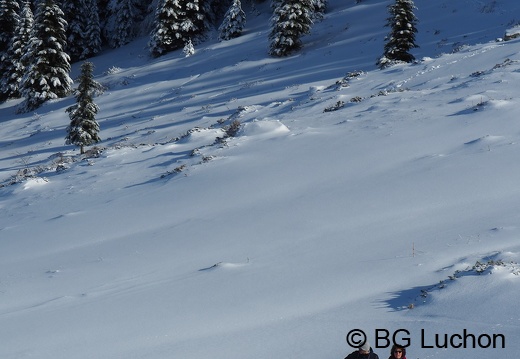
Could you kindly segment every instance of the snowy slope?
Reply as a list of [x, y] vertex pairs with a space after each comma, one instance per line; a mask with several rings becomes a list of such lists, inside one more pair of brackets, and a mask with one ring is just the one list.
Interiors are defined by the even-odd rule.
[[[516, 1], [416, 1], [419, 24], [417, 64], [396, 66], [380, 72], [374, 63], [383, 50], [387, 1], [365, 0], [361, 2], [330, 0], [329, 12], [304, 40], [305, 48], [294, 56], [280, 59], [267, 57], [268, 2], [246, 10], [249, 19], [243, 36], [225, 43], [212, 40], [198, 46], [194, 55], [185, 59], [181, 51], [155, 59], [149, 58], [145, 38], [94, 58], [96, 79], [108, 88], [97, 100], [102, 141], [98, 154], [83, 158], [75, 148], [63, 145], [68, 118], [64, 110], [74, 102], [73, 97], [45, 104], [33, 114], [15, 115], [17, 100], [0, 105], [0, 324], [1, 358], [343, 358], [351, 350], [344, 338], [351, 329], [362, 328], [376, 347], [375, 330], [408, 330], [411, 341], [407, 358], [483, 358], [493, 354], [509, 358], [520, 351], [520, 316], [515, 304], [520, 292], [520, 188], [518, 107], [520, 68], [520, 41], [496, 42], [517, 22], [520, 6]], [[435, 336], [465, 331], [478, 335], [502, 334], [506, 339], [504, 349], [432, 348]], [[236, 137], [220, 141], [233, 119], [243, 124]], [[381, 339], [375, 350], [383, 359], [389, 352]], [[324, 111], [341, 101], [345, 106], [337, 111]], [[478, 260], [486, 267], [472, 268]]]

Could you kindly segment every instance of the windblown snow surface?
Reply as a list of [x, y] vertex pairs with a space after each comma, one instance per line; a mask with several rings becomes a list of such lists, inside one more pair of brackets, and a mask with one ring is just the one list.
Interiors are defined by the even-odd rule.
[[[0, 104], [0, 357], [49, 359], [172, 358], [192, 359], [341, 358], [353, 350], [344, 339], [353, 329], [362, 329], [381, 358], [388, 356], [385, 330], [399, 342], [409, 341], [407, 358], [513, 358], [520, 353], [520, 119], [520, 40], [500, 41], [520, 20], [519, 0], [416, 0], [420, 48], [412, 50], [418, 62], [379, 70], [374, 64], [383, 51], [389, 0], [331, 0], [323, 20], [315, 23], [301, 51], [285, 58], [268, 57], [269, 1], [255, 5], [243, 1], [248, 21], [242, 37], [219, 43], [215, 32], [188, 58], [180, 50], [152, 60], [148, 54], [146, 35], [120, 49], [108, 50], [93, 59], [96, 78], [107, 90], [96, 98], [102, 142], [86, 156], [64, 142], [69, 118], [64, 110], [75, 102], [74, 96], [49, 102], [33, 113], [16, 114], [19, 99]], [[235, 119], [241, 125], [235, 136], [226, 138], [226, 131]], [[78, 76], [81, 63], [75, 63], [72, 76]]]

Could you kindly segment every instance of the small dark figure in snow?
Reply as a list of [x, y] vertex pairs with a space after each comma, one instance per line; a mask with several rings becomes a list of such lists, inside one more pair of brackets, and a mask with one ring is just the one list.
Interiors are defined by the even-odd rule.
[[349, 354], [345, 359], [379, 359], [378, 354], [374, 353], [368, 341], [367, 340], [364, 344], [355, 351]]
[[400, 345], [394, 344], [391, 349], [389, 359], [406, 359], [406, 349], [405, 347]]

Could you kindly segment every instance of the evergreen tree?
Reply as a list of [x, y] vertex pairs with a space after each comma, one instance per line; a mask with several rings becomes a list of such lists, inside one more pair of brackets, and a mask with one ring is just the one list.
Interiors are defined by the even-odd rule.
[[275, 0], [272, 4], [277, 6], [271, 19], [271, 32], [269, 36], [270, 42], [270, 48], [269, 53], [273, 56], [287, 56], [292, 52], [298, 50], [302, 47], [301, 36], [309, 33], [312, 25], [313, 7], [311, 0]]
[[171, 51], [181, 48], [184, 44], [181, 34], [179, 30], [180, 26], [180, 21], [183, 15], [181, 0], [161, 0], [158, 5], [155, 16], [155, 27], [151, 34], [151, 37], [148, 45], [153, 56], [157, 57]]
[[86, 16], [85, 9], [85, 0], [63, 0], [61, 8], [64, 14], [64, 18], [67, 23], [66, 31], [67, 43], [66, 51], [73, 62], [78, 60], [84, 46], [84, 41], [83, 37], [84, 31], [84, 25]]
[[193, 45], [191, 39], [189, 39], [187, 43], [186, 43], [184, 47], [183, 52], [185, 55], [185, 57], [188, 57], [194, 54], [195, 52], [194, 46]]
[[196, 42], [202, 40], [206, 31], [210, 28], [209, 18], [209, 14], [211, 11], [209, 0], [187, 0], [185, 4], [185, 15], [181, 24], [182, 34], [185, 43], [191, 39]]
[[[218, 18], [216, 13], [214, 12], [215, 8], [213, 5], [213, 1], [220, 1], [218, 0], [199, 0], [200, 11], [201, 23], [200, 29], [200, 33], [197, 37], [201, 40], [205, 39], [207, 32], [214, 28], [218, 28], [218, 24], [220, 24], [222, 18]], [[222, 3], [225, 4], [229, 2], [229, 0], [223, 0]]]
[[155, 1], [156, 0], [149, 1], [151, 0], [131, 0], [132, 2], [133, 9], [134, 15], [134, 23], [138, 24], [138, 23], [142, 22], [147, 15], [148, 15], [149, 11], [152, 7], [151, 6]]
[[100, 129], [95, 117], [100, 108], [93, 102], [93, 94], [99, 88], [99, 84], [93, 79], [93, 71], [94, 65], [90, 62], [86, 61], [82, 65], [76, 97], [76, 104], [66, 109], [70, 119], [70, 124], [67, 128], [66, 144], [79, 146], [81, 155], [84, 153], [84, 147], [96, 143], [100, 141], [99, 133]]
[[7, 52], [6, 57], [11, 65], [3, 72], [0, 85], [0, 100], [4, 101], [9, 98], [13, 98], [20, 97], [19, 89], [21, 80], [28, 65], [27, 63], [22, 61], [22, 57], [27, 51], [27, 47], [32, 29], [34, 20], [29, 1], [25, 1], [20, 17], [20, 20], [17, 26], [10, 46]]
[[417, 31], [416, 25], [417, 19], [413, 11], [415, 7], [413, 0], [396, 0], [395, 3], [388, 7], [390, 15], [387, 20], [387, 26], [391, 28], [390, 34], [386, 38], [387, 41], [384, 47], [384, 55], [378, 60], [377, 65], [381, 68], [387, 67], [397, 62], [412, 62], [416, 58], [408, 52], [413, 48], [419, 47], [415, 42], [415, 35]]
[[34, 26], [27, 52], [21, 59], [29, 65], [21, 84], [21, 93], [27, 99], [18, 111], [22, 112], [34, 110], [48, 100], [65, 97], [69, 94], [73, 82], [69, 76], [70, 70], [70, 56], [65, 53], [66, 41], [66, 23], [63, 13], [54, 0], [40, 0], [37, 7], [34, 20]]
[[85, 46], [80, 56], [80, 59], [84, 59], [95, 55], [100, 52], [102, 47], [101, 32], [101, 26], [100, 22], [98, 4], [97, 0], [85, 0], [87, 15], [87, 19], [84, 30]]
[[328, 0], [312, 0], [312, 2], [314, 9], [315, 14], [315, 18], [320, 19], [321, 19], [326, 11], [328, 3]]
[[72, 63], [94, 55], [100, 51], [101, 47], [101, 34], [98, 9], [97, 0], [64, 0], [62, 9], [65, 15], [65, 19], [67, 22], [67, 52], [71, 58]]
[[134, 0], [118, 0], [116, 4], [115, 15], [114, 19], [115, 23], [114, 29], [111, 32], [109, 41], [111, 47], [116, 48], [128, 44], [135, 36], [135, 22], [138, 12], [134, 5]]
[[19, 4], [17, 0], [0, 0], [0, 55], [5, 54], [7, 51], [19, 20]]
[[[107, 35], [109, 29], [107, 28], [110, 21], [110, 17], [112, 16], [110, 8], [111, 0], [96, 0], [98, 10], [98, 14], [101, 32], [102, 44], [106, 44]], [[158, 0], [153, 0], [156, 1]]]
[[209, 13], [209, 18], [216, 28], [221, 24], [227, 12], [232, 5], [235, 0], [210, 0], [209, 5], [210, 6]]
[[246, 19], [245, 13], [242, 9], [240, 0], [234, 0], [232, 4], [226, 13], [223, 21], [219, 28], [219, 40], [228, 40], [240, 36], [245, 25]]
[[270, 5], [273, 12], [277, 11], [275, 10], [277, 9], [282, 5], [283, 1], [284, 0], [271, 0], [271, 4]]
[[4, 101], [10, 95], [6, 92], [5, 83], [9, 81], [9, 73], [12, 72], [13, 65], [9, 56], [8, 52], [19, 21], [19, 3], [15, 0], [0, 0], [0, 101]]
[[211, 11], [210, 3], [206, 0], [162, 0], [159, 5], [156, 11], [154, 29], [151, 34], [149, 45], [150, 50], [153, 56], [157, 57], [171, 51], [183, 48], [190, 39], [194, 41], [200, 40], [209, 27], [209, 14]]

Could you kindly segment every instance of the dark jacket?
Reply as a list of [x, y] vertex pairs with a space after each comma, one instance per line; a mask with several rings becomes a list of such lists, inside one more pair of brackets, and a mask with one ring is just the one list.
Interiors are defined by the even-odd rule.
[[373, 352], [372, 347], [369, 354], [360, 354], [358, 350], [355, 351], [349, 354], [345, 359], [379, 359], [378, 355]]

